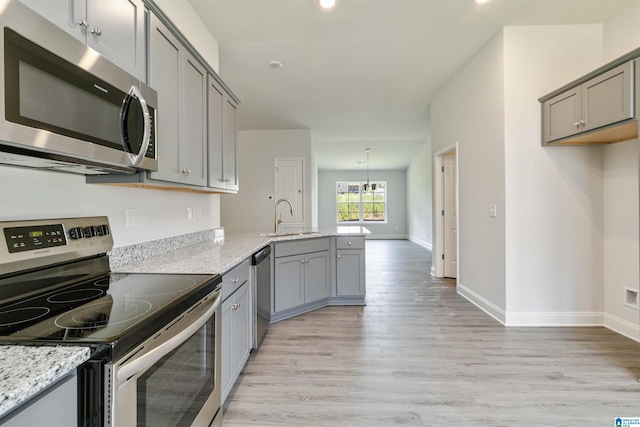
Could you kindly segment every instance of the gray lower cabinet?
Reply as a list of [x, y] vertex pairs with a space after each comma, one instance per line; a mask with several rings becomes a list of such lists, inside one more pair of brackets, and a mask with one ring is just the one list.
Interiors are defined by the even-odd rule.
[[339, 297], [365, 297], [365, 240], [364, 236], [351, 236], [349, 237], [336, 237], [336, 295]]
[[51, 427], [64, 427], [75, 426], [78, 424], [77, 403], [77, 377], [74, 373], [65, 377], [5, 417], [0, 420], [0, 424], [4, 427], [44, 426]]
[[[635, 77], [634, 73], [635, 61], [628, 61], [548, 100], [542, 103], [542, 122], [543, 144], [549, 143], [578, 135], [631, 119], [635, 118]], [[584, 139], [582, 143], [598, 142]]]
[[329, 273], [330, 269], [329, 258], [329, 251], [306, 253], [300, 255], [277, 258], [275, 262], [275, 281], [274, 292], [275, 312], [279, 312], [329, 297], [330, 291]]
[[224, 402], [248, 359], [251, 351], [251, 301], [249, 277], [250, 273], [250, 263], [246, 261], [223, 276], [222, 289], [221, 325], [222, 329], [221, 343], [222, 351], [221, 369], [222, 401]]
[[150, 174], [151, 179], [191, 185], [205, 186], [207, 182], [207, 169], [206, 165], [207, 151], [206, 125], [207, 97], [207, 72], [157, 17], [152, 16], [150, 34], [150, 84], [158, 93], [158, 104], [159, 118], [157, 128], [158, 171]]
[[116, 65], [142, 80], [146, 82], [146, 13], [144, 4], [142, 0], [37, 0], [20, 0], [25, 4], [73, 36], [98, 52]]

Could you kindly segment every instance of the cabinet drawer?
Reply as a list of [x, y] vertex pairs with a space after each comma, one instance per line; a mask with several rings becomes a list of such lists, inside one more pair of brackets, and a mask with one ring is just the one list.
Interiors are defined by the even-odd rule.
[[365, 249], [365, 240], [364, 236], [344, 236], [342, 237], [336, 237], [336, 245], [337, 249]]
[[225, 300], [234, 293], [236, 289], [237, 289], [249, 280], [250, 272], [250, 260], [248, 259], [237, 266], [225, 273], [222, 277], [222, 300]]
[[330, 246], [329, 242], [329, 238], [319, 238], [315, 239], [302, 239], [297, 241], [285, 242], [277, 242], [274, 249], [275, 257], [281, 257], [328, 250]]

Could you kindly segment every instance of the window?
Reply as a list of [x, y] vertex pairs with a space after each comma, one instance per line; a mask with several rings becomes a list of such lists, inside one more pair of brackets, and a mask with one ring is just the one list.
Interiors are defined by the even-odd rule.
[[386, 182], [371, 182], [369, 187], [366, 192], [362, 186], [367, 182], [337, 182], [337, 195], [336, 199], [337, 203], [337, 223], [356, 222], [386, 222]]

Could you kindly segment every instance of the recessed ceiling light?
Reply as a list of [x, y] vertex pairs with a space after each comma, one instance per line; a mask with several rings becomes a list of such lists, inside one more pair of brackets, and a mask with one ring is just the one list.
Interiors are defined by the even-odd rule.
[[490, 0], [475, 0], [475, 2], [479, 4], [486, 3]]
[[274, 60], [268, 62], [268, 66], [273, 69], [278, 69], [283, 67], [284, 65], [284, 64], [282, 61]]
[[329, 9], [335, 6], [336, 0], [319, 0], [319, 3], [321, 7], [325, 9]]

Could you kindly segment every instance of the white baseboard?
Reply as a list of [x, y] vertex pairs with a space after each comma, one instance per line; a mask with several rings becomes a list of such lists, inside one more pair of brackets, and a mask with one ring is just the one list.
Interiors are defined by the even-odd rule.
[[[612, 331], [640, 343], [640, 326], [608, 313], [600, 312], [506, 312], [492, 303], [458, 282], [457, 287], [458, 293], [502, 324], [507, 327], [588, 327], [592, 326], [605, 327]], [[433, 267], [431, 273], [435, 272]]]
[[466, 287], [458, 280], [457, 285], [457, 292], [462, 296], [478, 307], [484, 311], [499, 322], [504, 325], [505, 323], [505, 311], [479, 295]]
[[431, 251], [432, 251], [432, 244], [426, 241], [420, 239], [414, 238], [416, 237], [409, 236], [408, 240], [421, 246]]
[[547, 327], [598, 326], [603, 326], [604, 322], [604, 314], [601, 312], [507, 312], [505, 326], [536, 326]]
[[611, 314], [605, 313], [604, 316], [604, 327], [635, 341], [640, 342], [640, 326], [634, 323], [625, 320]]

